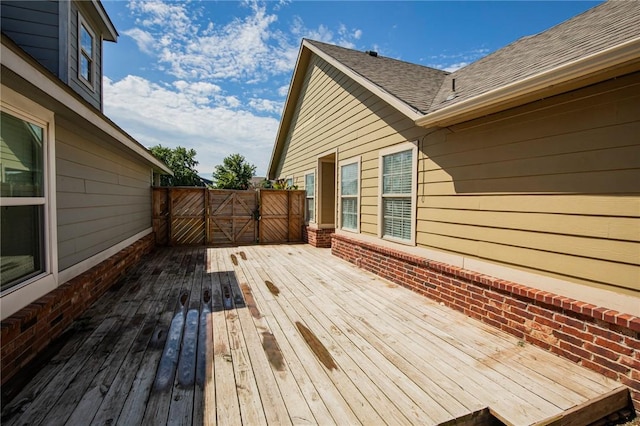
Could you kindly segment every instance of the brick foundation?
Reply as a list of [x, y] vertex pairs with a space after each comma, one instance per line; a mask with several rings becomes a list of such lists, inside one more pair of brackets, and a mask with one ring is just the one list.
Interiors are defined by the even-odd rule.
[[51, 292], [32, 303], [1, 322], [1, 346], [0, 350], [1, 364], [1, 381], [3, 385], [27, 364], [50, 343], [62, 334], [67, 327], [135, 265], [139, 262], [142, 256], [152, 251], [155, 244], [154, 234], [149, 234], [87, 271], [61, 285]]
[[309, 226], [303, 226], [303, 241], [315, 247], [322, 248], [331, 248], [331, 237], [335, 230], [334, 228], [313, 228]]
[[492, 277], [433, 261], [392, 249], [334, 234], [332, 240], [332, 254], [398, 284], [511, 334], [519, 338], [618, 381], [629, 387], [636, 411], [640, 411], [640, 318]]

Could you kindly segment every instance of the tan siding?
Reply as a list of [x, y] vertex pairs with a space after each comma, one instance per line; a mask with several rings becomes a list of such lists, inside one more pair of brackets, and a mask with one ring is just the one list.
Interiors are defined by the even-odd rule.
[[148, 168], [114, 150], [108, 149], [106, 143], [83, 134], [72, 133], [61, 120], [56, 129], [57, 210], [58, 228], [58, 246], [59, 268], [63, 270], [108, 248], [150, 227], [151, 219], [150, 172]]
[[305, 171], [315, 168], [318, 154], [338, 149], [337, 161], [361, 155], [361, 233], [376, 236], [378, 231], [378, 154], [380, 149], [407, 141], [419, 140], [419, 178], [417, 206], [417, 246], [453, 253], [592, 286], [624, 292], [639, 290], [640, 276], [640, 86], [640, 75], [632, 75], [437, 131], [418, 128], [408, 119], [316, 56], [310, 62], [281, 160], [280, 177], [293, 175], [302, 180]]
[[418, 245], [502, 263], [597, 287], [626, 292], [640, 290], [640, 122], [640, 76], [632, 75], [569, 94], [444, 130], [427, 137], [421, 147], [426, 158], [419, 165], [421, 185], [418, 192]]

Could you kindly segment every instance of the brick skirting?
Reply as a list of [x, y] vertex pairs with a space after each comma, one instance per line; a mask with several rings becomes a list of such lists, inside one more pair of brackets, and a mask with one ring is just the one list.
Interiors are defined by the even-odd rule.
[[312, 228], [308, 226], [303, 226], [303, 241], [315, 247], [322, 248], [331, 248], [331, 237], [335, 230], [334, 228]]
[[153, 232], [87, 271], [61, 285], [52, 291], [1, 322], [1, 346], [0, 350], [1, 364], [1, 381], [3, 385], [42, 351], [55, 339], [61, 335], [65, 329], [101, 296], [139, 262], [142, 256], [152, 251], [155, 245], [155, 238]]
[[540, 347], [620, 382], [629, 387], [636, 411], [640, 411], [640, 318], [550, 293], [405, 253], [401, 251], [334, 234], [332, 241], [332, 254], [391, 281], [511, 334], [525, 341]]

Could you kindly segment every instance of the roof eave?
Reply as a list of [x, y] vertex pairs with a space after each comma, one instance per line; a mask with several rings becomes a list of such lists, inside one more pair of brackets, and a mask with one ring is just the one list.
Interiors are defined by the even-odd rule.
[[130, 152], [137, 156], [159, 173], [173, 175], [171, 169], [156, 157], [147, 149], [94, 108], [90, 107], [64, 88], [64, 84], [60, 81], [47, 74], [47, 72], [39, 69], [38, 64], [33, 64], [19, 53], [19, 47], [12, 47], [3, 34], [2, 39], [2, 52], [1, 65], [19, 76], [31, 85], [37, 88], [94, 126], [108, 135]]
[[109, 41], [113, 42], [117, 42], [118, 33], [114, 25], [103, 6], [100, 0], [92, 0], [92, 2], [96, 10], [96, 11], [102, 22], [104, 27], [103, 39]]
[[448, 126], [470, 120], [525, 104], [535, 100], [555, 95], [625, 73], [637, 69], [640, 64], [640, 38], [634, 38], [624, 43], [537, 74], [443, 108], [427, 114], [415, 120], [416, 125], [427, 128]]

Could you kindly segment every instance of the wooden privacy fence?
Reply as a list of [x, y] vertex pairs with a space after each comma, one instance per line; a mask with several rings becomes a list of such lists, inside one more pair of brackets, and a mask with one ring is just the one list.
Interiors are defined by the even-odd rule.
[[216, 246], [242, 244], [296, 242], [302, 241], [302, 228], [304, 224], [304, 207], [305, 191], [271, 190], [247, 191], [221, 190], [202, 188], [170, 187], [154, 187], [153, 192], [153, 227], [158, 245], [211, 245]]

